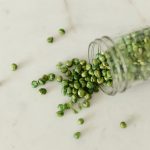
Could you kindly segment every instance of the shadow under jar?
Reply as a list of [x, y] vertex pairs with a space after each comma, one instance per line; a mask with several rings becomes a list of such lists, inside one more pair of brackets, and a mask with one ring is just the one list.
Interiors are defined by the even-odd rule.
[[94, 58], [98, 55], [104, 55], [107, 60], [108, 66], [109, 64], [112, 80], [112, 86], [108, 86], [107, 84], [102, 84], [100, 85], [103, 92], [109, 95], [115, 95], [116, 93], [125, 91], [128, 88], [134, 85], [136, 85], [140, 83], [149, 79], [150, 79], [150, 27], [148, 27], [143, 29], [129, 33], [119, 37], [120, 38], [111, 39], [110, 37], [106, 36], [105, 36], [90, 43], [88, 51], [89, 62], [91, 63]]

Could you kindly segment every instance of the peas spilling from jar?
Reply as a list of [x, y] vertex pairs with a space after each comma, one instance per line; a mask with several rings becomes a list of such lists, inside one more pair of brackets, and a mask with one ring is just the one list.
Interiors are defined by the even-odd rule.
[[[97, 54], [96, 58], [94, 59], [93, 60], [93, 64], [89, 64], [86, 60], [81, 60], [77, 58], [75, 58], [71, 60], [65, 61], [67, 62], [57, 64], [57, 66], [58, 70], [64, 75], [56, 75], [53, 73], [43, 75], [42, 77], [37, 80], [32, 81], [32, 87], [35, 88], [45, 85], [48, 82], [55, 81], [59, 82], [62, 86], [62, 93], [66, 96], [68, 96], [70, 100], [67, 102], [63, 104], [59, 104], [58, 106], [58, 110], [57, 115], [59, 116], [63, 116], [65, 112], [69, 109], [71, 109], [76, 113], [83, 108], [87, 108], [90, 107], [92, 95], [94, 92], [98, 92], [101, 84], [105, 84], [109, 86], [113, 85], [112, 84], [112, 79], [109, 66], [106, 59], [105, 55], [101, 54]], [[45, 89], [40, 90], [41, 94], [46, 94]], [[77, 103], [78, 107], [74, 107]]]
[[[135, 80], [145, 80], [150, 78], [150, 28], [146, 28], [141, 31], [137, 31], [130, 34], [124, 36], [118, 41], [109, 50], [104, 53], [100, 53], [96, 54], [95, 59], [92, 60], [92, 65], [85, 60], [80, 59], [76, 58], [69, 60], [65, 62], [61, 62], [56, 65], [57, 69], [59, 70], [61, 74], [55, 75], [54, 73], [46, 74], [37, 80], [32, 81], [32, 87], [35, 88], [45, 85], [48, 82], [56, 81], [61, 84], [62, 88], [62, 92], [64, 95], [69, 97], [69, 101], [58, 105], [58, 110], [56, 113], [58, 117], [64, 116], [66, 111], [71, 110], [75, 113], [78, 113], [81, 109], [85, 108], [89, 108], [91, 104], [91, 100], [93, 93], [100, 91], [100, 86], [103, 85], [111, 87], [113, 85], [113, 81], [111, 73], [111, 69], [114, 69], [115, 74], [115, 65], [111, 60], [112, 52], [116, 58], [116, 62], [122, 62], [120, 55], [125, 56], [123, 58], [127, 68], [127, 72], [122, 77], [127, 76], [128, 80], [134, 81]], [[43, 88], [40, 88], [39, 92], [43, 95], [47, 93], [47, 90]], [[77, 131], [74, 135], [75, 139], [79, 139], [81, 133]], [[83, 124], [85, 119], [81, 118], [77, 120], [79, 124]], [[120, 124], [121, 128], [125, 128], [127, 125], [123, 122]], [[108, 63], [112, 63], [111, 68]], [[119, 64], [121, 69], [123, 69], [120, 63]], [[117, 69], [116, 72], [117, 74]]]

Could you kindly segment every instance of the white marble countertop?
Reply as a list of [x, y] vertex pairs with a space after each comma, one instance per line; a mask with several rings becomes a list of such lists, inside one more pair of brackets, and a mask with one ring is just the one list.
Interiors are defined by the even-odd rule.
[[[55, 71], [55, 65], [58, 61], [68, 59], [74, 57], [87, 58], [87, 51], [88, 45], [92, 40], [105, 34], [113, 37], [130, 30], [148, 25], [150, 25], [150, 1], [146, 0], [0, 0], [0, 150], [150, 150], [150, 115], [150, 83], [146, 83], [142, 85], [130, 89], [124, 93], [112, 97], [101, 93], [95, 94], [92, 100], [93, 102], [91, 108], [83, 111], [76, 116], [69, 112], [63, 119], [58, 119], [55, 114], [57, 104], [67, 100], [60, 92], [60, 87], [54, 83], [47, 85], [49, 93], [44, 96], [40, 96], [38, 92], [30, 87], [30, 82], [45, 73]], [[83, 134], [80, 140], [76, 140], [71, 136], [76, 130], [81, 130]], [[63, 37], [59, 37], [57, 31], [60, 27], [67, 29], [67, 34]], [[124, 130], [119, 128], [119, 122], [125, 119], [128, 123], [128, 128]], [[15, 72], [11, 72], [9, 67], [12, 62], [19, 64], [19, 69]], [[76, 119], [80, 117], [84, 117], [86, 122], [84, 126], [77, 126]], [[56, 37], [55, 42], [51, 45], [46, 42], [47, 37], [52, 35]]]

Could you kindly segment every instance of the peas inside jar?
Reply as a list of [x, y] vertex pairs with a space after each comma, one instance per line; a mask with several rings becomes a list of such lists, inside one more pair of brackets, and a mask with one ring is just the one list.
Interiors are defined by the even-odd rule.
[[[90, 43], [88, 53], [89, 60], [92, 64], [94, 68], [98, 65], [101, 70], [102, 75], [104, 81], [106, 81], [101, 84], [101, 89], [107, 94], [111, 95], [115, 95], [116, 93], [125, 91], [127, 88], [142, 82], [150, 79], [150, 27], [148, 27], [143, 29], [126, 34], [117, 38], [111, 39], [110, 37], [106, 36], [105, 36]], [[95, 75], [100, 76], [97, 71]], [[92, 55], [96, 52], [97, 52], [96, 56]], [[101, 79], [98, 79], [98, 82], [101, 82]]]

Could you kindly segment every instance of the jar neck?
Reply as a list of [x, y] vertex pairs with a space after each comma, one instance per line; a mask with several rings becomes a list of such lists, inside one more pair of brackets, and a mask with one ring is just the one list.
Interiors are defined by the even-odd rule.
[[[112, 77], [113, 85], [110, 87], [106, 85], [102, 84], [100, 86], [101, 90], [105, 93], [109, 95], [115, 95], [116, 93], [120, 93], [126, 90], [128, 86], [127, 73], [127, 68], [123, 57], [117, 48], [115, 48], [115, 44], [113, 40], [110, 37], [104, 36], [102, 38], [94, 40], [94, 41], [90, 43], [88, 50], [88, 55], [89, 63], [91, 63], [94, 58], [95, 58], [97, 53], [99, 53], [106, 54], [107, 62], [110, 68], [111, 73]], [[119, 60], [118, 58], [119, 56]]]

